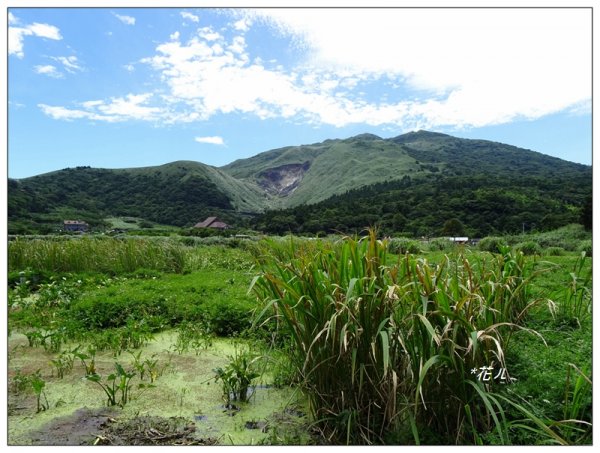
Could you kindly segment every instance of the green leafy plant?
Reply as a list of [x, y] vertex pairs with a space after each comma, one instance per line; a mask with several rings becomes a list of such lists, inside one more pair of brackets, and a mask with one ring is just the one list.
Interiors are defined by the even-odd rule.
[[36, 402], [37, 406], [36, 413], [47, 410], [49, 408], [49, 404], [44, 390], [46, 382], [41, 378], [39, 370], [31, 376], [30, 380], [31, 386], [36, 397]]
[[206, 350], [213, 344], [214, 334], [211, 329], [209, 322], [205, 321], [191, 322], [182, 322], [178, 328], [178, 334], [174, 349], [180, 354], [187, 352], [191, 348], [198, 355], [201, 350]]
[[23, 374], [19, 368], [15, 374], [10, 381], [10, 388], [16, 393], [21, 393], [28, 388], [30, 384], [31, 376], [26, 374]]
[[137, 372], [140, 378], [140, 380], [144, 380], [147, 372], [151, 383], [153, 383], [159, 375], [161, 373], [158, 367], [158, 360], [155, 353], [149, 358], [141, 359], [142, 351], [140, 351], [136, 354], [130, 352], [130, 355], [134, 358], [133, 367]]
[[93, 347], [88, 347], [88, 354], [84, 353], [78, 352], [78, 347], [74, 352], [74, 356], [80, 360], [85, 370], [86, 376], [96, 375], [95, 359], [96, 351]]
[[47, 334], [47, 338], [49, 338], [49, 347], [46, 349], [52, 352], [60, 352], [62, 345], [66, 341], [67, 337], [66, 327], [59, 327], [54, 329]]
[[65, 373], [70, 372], [73, 368], [75, 358], [79, 348], [78, 346], [77, 348], [71, 351], [64, 351], [54, 359], [51, 360], [51, 364], [53, 365], [56, 370], [58, 377], [62, 379], [64, 377]]
[[121, 344], [123, 350], [131, 348], [138, 349], [145, 345], [154, 338], [151, 330], [147, 324], [142, 320], [138, 321], [138, 320], [131, 319], [128, 320], [123, 332]]
[[96, 373], [87, 375], [86, 379], [99, 385], [102, 389], [107, 397], [107, 405], [110, 406], [118, 405], [122, 407], [130, 400], [131, 384], [131, 379], [135, 376], [135, 372], [127, 372], [119, 363], [115, 363], [115, 368], [116, 372], [111, 374], [106, 377], [106, 382], [102, 382], [102, 377]]
[[248, 391], [252, 384], [252, 381], [260, 375], [255, 368], [255, 364], [259, 357], [254, 357], [247, 351], [240, 352], [236, 350], [235, 354], [229, 357], [230, 361], [224, 368], [220, 367], [213, 370], [215, 374], [215, 382], [221, 382], [224, 399], [228, 405], [232, 401], [246, 402], [249, 398]]
[[36, 330], [32, 330], [32, 331], [25, 332], [25, 334], [27, 338], [29, 347], [44, 346], [45, 346], [46, 336], [40, 331]]

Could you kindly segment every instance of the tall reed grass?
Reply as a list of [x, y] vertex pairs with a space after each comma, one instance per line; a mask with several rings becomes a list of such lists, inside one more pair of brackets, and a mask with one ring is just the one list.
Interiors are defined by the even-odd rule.
[[460, 255], [436, 265], [407, 254], [394, 265], [387, 265], [387, 243], [377, 240], [375, 232], [361, 239], [346, 238], [337, 244], [311, 242], [267, 243], [257, 260], [263, 272], [253, 282], [252, 288], [265, 304], [257, 319], [274, 317], [282, 330], [290, 336], [294, 345], [292, 358], [309, 396], [312, 414], [325, 435], [332, 441], [353, 444], [382, 443], [400, 429], [408, 429], [419, 444], [422, 431], [434, 432], [442, 443], [477, 443], [481, 441], [479, 434], [494, 430], [502, 443], [509, 442], [500, 402], [489, 392], [494, 386], [493, 381], [485, 384], [476, 380], [471, 371], [484, 366], [505, 367], [505, 335], [515, 328], [531, 306], [526, 289], [529, 270], [521, 254], [507, 250], [502, 254], [473, 264]]
[[564, 318], [576, 321], [580, 326], [583, 321], [591, 318], [592, 310], [592, 293], [591, 289], [592, 271], [591, 267], [587, 268], [586, 265], [587, 256], [585, 251], [580, 254], [576, 261], [571, 272], [569, 274], [570, 279], [561, 291], [557, 291], [556, 298], [559, 309], [559, 315]]
[[20, 270], [29, 268], [41, 271], [60, 272], [102, 272], [113, 273], [132, 272], [140, 268], [152, 269], [169, 272], [182, 272], [186, 264], [187, 256], [186, 247], [167, 241], [157, 241], [141, 239], [87, 238], [79, 238], [58, 241], [41, 239], [26, 240], [18, 239], [8, 242], [8, 270]]

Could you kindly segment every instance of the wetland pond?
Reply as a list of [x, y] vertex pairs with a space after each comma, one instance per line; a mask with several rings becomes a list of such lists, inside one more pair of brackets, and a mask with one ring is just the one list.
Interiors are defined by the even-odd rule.
[[[139, 373], [132, 377], [129, 398], [126, 404], [107, 406], [107, 394], [99, 384], [86, 378], [86, 366], [77, 358], [72, 363], [72, 369], [59, 378], [51, 361], [57, 356], [41, 347], [30, 347], [26, 335], [13, 331], [8, 339], [9, 361], [8, 425], [8, 445], [249, 445], [277, 443], [277, 438], [296, 439], [300, 442], [308, 435], [308, 422], [306, 400], [299, 390], [288, 387], [276, 388], [272, 386], [267, 363], [261, 366], [262, 375], [254, 380], [248, 392], [248, 402], [225, 401], [221, 382], [215, 382], [215, 369], [225, 366], [240, 347], [248, 349], [250, 345], [239, 339], [216, 339], [207, 348], [180, 354], [171, 350], [177, 335], [174, 331], [161, 332], [149, 343], [140, 349], [115, 355], [111, 351], [96, 352], [94, 365], [96, 374], [102, 377], [102, 383], [108, 385], [110, 375], [115, 373], [115, 363], [120, 363], [125, 370], [133, 370], [137, 357], [151, 359], [156, 364], [152, 384], [147, 375], [142, 381]], [[39, 399], [29, 386], [23, 385], [20, 389], [18, 384], [38, 371], [40, 380], [44, 383]], [[113, 381], [119, 383], [119, 376]]]

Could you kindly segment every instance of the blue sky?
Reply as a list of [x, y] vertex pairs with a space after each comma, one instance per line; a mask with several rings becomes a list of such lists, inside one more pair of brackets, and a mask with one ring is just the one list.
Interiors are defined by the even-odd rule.
[[73, 166], [119, 168], [158, 165], [177, 160], [194, 160], [217, 166], [283, 146], [312, 143], [369, 132], [385, 138], [420, 129], [442, 132], [461, 137], [499, 141], [580, 163], [591, 164], [591, 9], [296, 9], [17, 8], [8, 9], [8, 176], [16, 179]]

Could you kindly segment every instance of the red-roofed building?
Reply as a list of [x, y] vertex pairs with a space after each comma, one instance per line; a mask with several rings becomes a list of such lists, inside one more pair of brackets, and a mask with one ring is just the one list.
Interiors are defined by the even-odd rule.
[[194, 228], [205, 228], [228, 229], [232, 227], [216, 217], [208, 217], [207, 219], [194, 225]]

